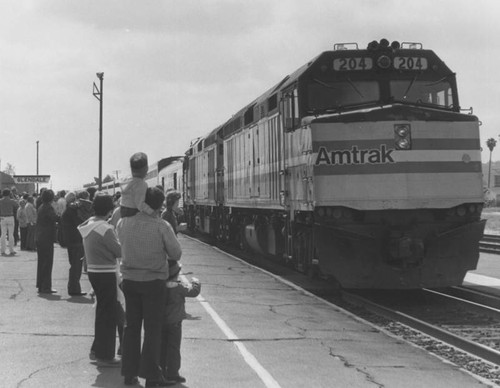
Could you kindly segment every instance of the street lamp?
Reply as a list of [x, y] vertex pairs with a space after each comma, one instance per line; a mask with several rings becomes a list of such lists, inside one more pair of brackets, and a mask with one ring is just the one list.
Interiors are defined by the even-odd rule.
[[100, 81], [100, 85], [98, 88], [94, 81], [93, 86], [93, 95], [98, 99], [100, 103], [99, 126], [99, 171], [98, 180], [99, 178], [98, 186], [98, 190], [101, 191], [102, 189], [102, 130], [103, 108], [103, 80], [104, 72], [96, 73], [96, 74]]

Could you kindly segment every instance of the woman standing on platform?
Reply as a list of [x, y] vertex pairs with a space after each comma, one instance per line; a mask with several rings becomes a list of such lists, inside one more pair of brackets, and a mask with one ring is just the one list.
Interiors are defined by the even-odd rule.
[[52, 273], [54, 253], [54, 244], [56, 229], [56, 223], [58, 218], [52, 205], [54, 198], [54, 193], [51, 189], [43, 191], [41, 198], [42, 203], [37, 212], [36, 234], [35, 235], [38, 259], [37, 272], [37, 279], [36, 286], [40, 293], [53, 293], [58, 292], [52, 288]]

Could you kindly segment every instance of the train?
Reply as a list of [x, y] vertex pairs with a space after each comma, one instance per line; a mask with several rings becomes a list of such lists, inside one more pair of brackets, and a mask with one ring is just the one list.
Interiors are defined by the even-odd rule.
[[481, 216], [484, 201], [481, 170], [480, 121], [471, 110], [461, 109], [455, 73], [431, 50], [416, 42], [391, 42], [383, 38], [360, 49], [357, 43], [338, 43], [330, 50], [322, 52], [243, 107], [220, 125], [192, 143], [186, 152], [183, 163], [183, 209], [188, 226], [223, 241], [256, 251], [267, 258], [281, 262], [309, 275], [327, 278], [339, 287], [353, 289], [403, 289], [447, 287], [461, 284], [467, 272], [476, 268], [479, 257], [479, 244], [486, 223]]

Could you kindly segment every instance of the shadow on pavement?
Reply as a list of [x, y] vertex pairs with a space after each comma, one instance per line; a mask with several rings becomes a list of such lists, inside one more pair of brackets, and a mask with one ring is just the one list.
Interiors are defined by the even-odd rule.
[[61, 300], [61, 296], [59, 295], [54, 294], [50, 294], [38, 293], [38, 297], [49, 300], [58, 301], [56, 300]]
[[[109, 367], [95, 366], [99, 374], [96, 376], [96, 380], [92, 385], [92, 387], [101, 387], [105, 388], [118, 387], [126, 386], [123, 383], [123, 378], [121, 375], [121, 367]], [[140, 388], [142, 385], [135, 385], [134, 387]]]
[[93, 304], [94, 302], [94, 300], [80, 296], [70, 296], [66, 301], [70, 303], [83, 304]]

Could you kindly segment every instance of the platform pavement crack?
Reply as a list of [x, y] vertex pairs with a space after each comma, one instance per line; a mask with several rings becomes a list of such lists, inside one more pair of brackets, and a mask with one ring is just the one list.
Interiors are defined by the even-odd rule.
[[365, 379], [369, 382], [374, 384], [378, 387], [380, 388], [384, 388], [384, 384], [379, 383], [375, 381], [374, 377], [369, 373], [357, 367], [353, 364], [350, 363], [344, 356], [334, 353], [334, 349], [330, 347], [329, 348], [329, 355], [335, 359], [337, 359], [341, 361], [344, 365], [344, 366], [348, 368], [352, 368], [361, 374], [365, 376]]
[[16, 279], [13, 280], [17, 283], [17, 284], [19, 288], [19, 291], [16, 293], [11, 294], [11, 297], [10, 295], [9, 299], [14, 300], [18, 297], [17, 296], [21, 294], [24, 290], [20, 281]]
[[18, 382], [16, 386], [17, 388], [21, 387], [24, 383], [30, 380], [34, 376], [39, 373], [46, 370], [62, 365], [69, 365], [75, 363], [80, 362], [86, 358], [79, 358], [79, 359], [68, 361], [60, 364], [56, 364], [45, 366], [47, 367], [40, 368], [32, 372], [25, 378], [24, 378]]

